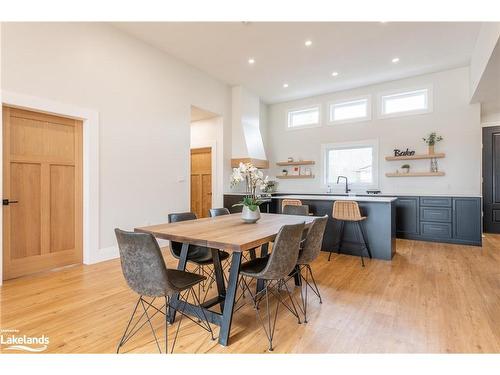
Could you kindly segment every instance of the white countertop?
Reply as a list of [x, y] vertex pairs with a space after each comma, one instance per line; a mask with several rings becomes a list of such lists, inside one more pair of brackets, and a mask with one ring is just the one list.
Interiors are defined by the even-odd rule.
[[282, 196], [272, 197], [272, 199], [290, 199], [313, 200], [325, 200], [338, 201], [342, 200], [346, 201], [367, 202], [389, 203], [393, 201], [397, 200], [397, 197], [389, 197], [367, 196], [354, 196], [324, 195], [284, 195]]

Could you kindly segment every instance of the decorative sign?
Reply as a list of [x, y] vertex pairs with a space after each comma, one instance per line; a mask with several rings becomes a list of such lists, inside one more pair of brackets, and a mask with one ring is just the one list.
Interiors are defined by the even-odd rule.
[[394, 155], [395, 157], [404, 156], [411, 156], [415, 155], [415, 151], [412, 151], [407, 148], [405, 151], [401, 151], [400, 149], [394, 149]]

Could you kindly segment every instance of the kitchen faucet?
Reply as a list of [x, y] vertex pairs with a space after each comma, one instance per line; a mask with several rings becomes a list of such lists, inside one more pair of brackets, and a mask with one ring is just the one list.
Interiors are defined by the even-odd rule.
[[339, 181], [341, 178], [345, 179], [345, 193], [348, 194], [350, 190], [348, 187], [348, 178], [345, 176], [343, 176], [339, 175], [337, 179], [337, 183], [338, 185]]

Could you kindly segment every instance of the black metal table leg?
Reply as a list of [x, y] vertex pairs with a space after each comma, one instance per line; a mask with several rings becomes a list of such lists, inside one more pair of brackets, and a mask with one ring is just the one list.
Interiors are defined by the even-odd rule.
[[[257, 293], [264, 289], [264, 280], [260, 279], [257, 280], [256, 293]], [[269, 244], [267, 243], [266, 243], [261, 246], [261, 257], [267, 256]]]
[[[180, 257], [177, 268], [179, 270], [184, 271], [186, 267], [189, 247], [189, 243], [183, 243], [182, 246]], [[175, 319], [176, 311], [173, 309], [169, 309], [169, 315], [168, 320], [171, 324], [174, 323]], [[177, 306], [177, 305], [179, 298], [178, 292], [177, 294], [174, 294], [171, 298], [171, 302], [173, 306]]]
[[224, 303], [223, 299], [224, 299], [226, 295], [226, 291], [224, 279], [223, 268], [220, 259], [220, 253], [218, 249], [212, 249], [211, 250], [215, 275], [216, 282], [218, 293], [219, 298], [221, 299], [220, 306], [221, 312], [225, 311], [224, 310]]
[[238, 286], [238, 281], [240, 269], [241, 259], [242, 255], [241, 252], [233, 252], [230, 269], [229, 277], [221, 322], [220, 327], [219, 340], [219, 344], [227, 347], [230, 333], [234, 305], [235, 301], [236, 293]]
[[302, 279], [300, 275], [300, 267], [297, 265], [296, 264], [294, 271], [294, 275], [295, 285], [298, 286], [302, 286]]

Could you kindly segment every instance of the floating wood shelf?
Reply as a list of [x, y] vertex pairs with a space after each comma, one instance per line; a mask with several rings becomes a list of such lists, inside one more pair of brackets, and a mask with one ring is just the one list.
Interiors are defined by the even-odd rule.
[[312, 179], [316, 176], [312, 175], [279, 175], [275, 177], [279, 179]]
[[446, 174], [443, 172], [412, 172], [410, 173], [386, 173], [387, 178], [388, 177], [424, 177], [439, 176], [443, 176]]
[[386, 155], [385, 160], [389, 161], [408, 160], [430, 159], [435, 158], [443, 158], [445, 157], [445, 153], [436, 153], [434, 154], [420, 154], [408, 156], [387, 156]]
[[276, 165], [281, 166], [292, 166], [309, 165], [314, 165], [315, 163], [315, 161], [308, 160], [304, 160], [302, 161], [284, 162], [277, 162]]

